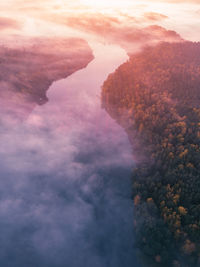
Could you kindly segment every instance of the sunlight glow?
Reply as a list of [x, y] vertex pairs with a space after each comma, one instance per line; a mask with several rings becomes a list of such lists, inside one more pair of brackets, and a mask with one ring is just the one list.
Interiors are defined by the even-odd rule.
[[97, 0], [95, 1], [93, 0], [80, 0], [81, 4], [89, 6], [95, 8], [100, 8], [113, 7], [111, 8], [123, 7], [127, 5], [136, 4], [136, 1], [134, 0], [130, 1], [130, 0], [100, 0], [101, 1]]

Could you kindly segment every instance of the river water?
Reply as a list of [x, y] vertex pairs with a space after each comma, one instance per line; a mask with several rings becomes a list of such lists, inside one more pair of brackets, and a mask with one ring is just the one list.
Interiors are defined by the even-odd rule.
[[[8, 144], [0, 149], [4, 156], [2, 171], [6, 178], [6, 182], [1, 180], [0, 227], [0, 236], [5, 243], [0, 262], [3, 266], [54, 267], [91, 267], [129, 267], [136, 266], [133, 246], [134, 241], [133, 228], [133, 204], [131, 198], [131, 183], [130, 179], [133, 162], [130, 145], [127, 136], [124, 131], [101, 107], [101, 87], [108, 74], [112, 72], [128, 58], [124, 50], [116, 46], [91, 43], [95, 59], [86, 68], [79, 71], [67, 78], [53, 83], [49, 89], [47, 96], [49, 100], [45, 105], [37, 107], [23, 124], [12, 129], [12, 134], [2, 135], [2, 143]], [[13, 243], [6, 240], [9, 236]]]

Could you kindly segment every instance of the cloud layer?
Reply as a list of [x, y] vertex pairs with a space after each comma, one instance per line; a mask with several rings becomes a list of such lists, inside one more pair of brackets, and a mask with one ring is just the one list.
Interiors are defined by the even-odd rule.
[[[81, 267], [85, 266], [106, 267], [136, 266], [136, 261], [134, 253], [133, 216], [133, 207], [131, 197], [131, 186], [130, 175], [132, 164], [132, 155], [127, 137], [123, 130], [101, 109], [100, 100], [96, 94], [100, 94], [100, 86], [110, 72], [127, 58], [126, 54], [120, 48], [113, 46], [104, 47], [100, 45], [95, 48], [95, 60], [85, 69], [74, 74], [67, 79], [54, 83], [48, 92], [49, 101], [46, 105], [36, 108], [27, 121], [20, 122], [7, 114], [1, 114], [1, 129], [0, 166], [1, 170], [0, 181], [0, 243], [1, 247], [0, 256], [0, 265], [6, 267], [36, 267]], [[106, 51], [107, 59], [102, 57]]]
[[17, 21], [13, 19], [6, 17], [0, 17], [0, 30], [13, 29], [19, 29], [21, 28], [21, 24]]
[[[174, 31], [165, 29], [166, 28], [156, 25], [152, 25], [144, 27], [138, 26], [137, 19], [124, 14], [122, 18], [118, 18], [101, 14], [89, 14], [85, 13], [80, 16], [79, 15], [63, 16], [53, 16], [45, 18], [61, 24], [65, 25], [96, 36], [102, 40], [106, 42], [117, 44], [122, 46], [129, 53], [135, 52], [135, 43], [140, 47], [149, 44], [154, 44], [161, 41], [176, 42], [183, 41], [180, 35]], [[167, 17], [163, 15], [155, 13], [148, 13], [144, 16], [148, 21], [154, 19], [152, 20], [156, 20]]]

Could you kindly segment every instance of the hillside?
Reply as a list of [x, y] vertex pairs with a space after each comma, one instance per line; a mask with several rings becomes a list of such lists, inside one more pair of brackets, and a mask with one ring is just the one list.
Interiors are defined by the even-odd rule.
[[66, 77], [78, 70], [87, 66], [87, 65], [93, 58], [92, 52], [88, 44], [84, 40], [76, 38], [21, 38], [16, 37], [16, 40], [1, 40], [0, 45], [0, 103], [2, 108], [4, 105], [7, 110], [11, 110], [15, 113], [29, 113], [36, 104], [42, 105], [47, 101], [46, 92], [51, 84], [55, 81]]
[[147, 47], [141, 52], [131, 57], [129, 61], [118, 68], [114, 74], [109, 75], [102, 88], [102, 104], [106, 111], [124, 127], [128, 135], [133, 148], [133, 152], [136, 163], [136, 167], [133, 172], [133, 196], [135, 211], [135, 219], [134, 224], [136, 235], [136, 245], [142, 252], [146, 259], [147, 266], [200, 266], [200, 260], [200, 150], [200, 43], [184, 42], [182, 43], [162, 43], [154, 47]]

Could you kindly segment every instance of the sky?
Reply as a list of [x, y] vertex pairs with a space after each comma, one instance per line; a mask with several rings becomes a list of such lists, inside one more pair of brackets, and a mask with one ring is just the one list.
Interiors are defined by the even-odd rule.
[[[183, 0], [171, 1], [153, 0], [149, 1], [117, 0], [104, 1], [82, 0], [68, 1], [70, 0], [45, 0], [39, 1], [25, 0], [10, 0], [0, 2], [0, 12], [0, 28], [3, 34], [8, 33], [20, 33], [20, 31], [27, 35], [48, 34], [59, 34], [66, 33], [66, 25], [62, 28], [60, 24], [58, 28], [55, 23], [57, 19], [64, 21], [67, 17], [82, 14], [92, 14], [95, 16], [100, 13], [105, 16], [120, 17], [124, 23], [130, 24], [130, 18], [132, 18], [132, 25], [136, 27], [156, 24], [164, 27], [168, 29], [177, 31], [182, 36], [186, 39], [197, 41], [199, 35], [195, 33], [199, 30], [199, 17], [200, 9], [198, 0], [194, 1]], [[50, 21], [49, 17], [56, 18]]]

